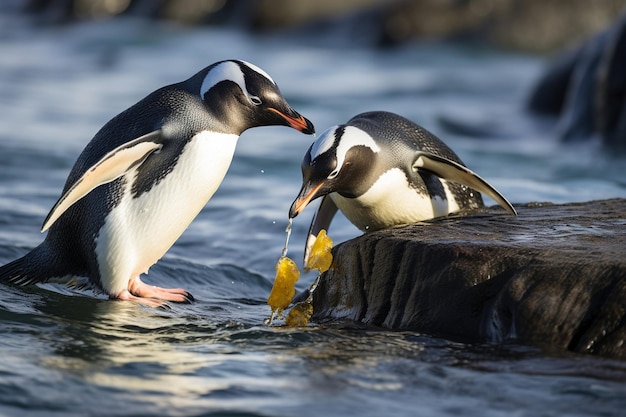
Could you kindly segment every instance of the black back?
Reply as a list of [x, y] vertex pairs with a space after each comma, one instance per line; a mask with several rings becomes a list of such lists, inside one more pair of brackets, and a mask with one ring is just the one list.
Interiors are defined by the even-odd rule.
[[[372, 111], [357, 115], [348, 121], [347, 125], [356, 127], [364, 131], [387, 148], [387, 152], [376, 157], [384, 159], [371, 166], [375, 178], [377, 178], [392, 166], [398, 166], [402, 169], [410, 180], [411, 186], [421, 193], [428, 193], [432, 196], [445, 197], [445, 192], [439, 177], [426, 171], [419, 170], [416, 174], [412, 168], [414, 159], [406, 157], [420, 151], [425, 152], [451, 160], [465, 166], [459, 157], [443, 141], [427, 130], [413, 122], [394, 113], [382, 111]], [[465, 186], [452, 182], [448, 182], [449, 189], [455, 196], [457, 204], [463, 209], [472, 209], [479, 208], [484, 206], [481, 195]]]

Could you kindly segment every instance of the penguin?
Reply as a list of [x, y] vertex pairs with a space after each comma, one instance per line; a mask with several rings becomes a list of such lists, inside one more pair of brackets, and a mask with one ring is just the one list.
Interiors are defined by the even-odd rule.
[[510, 214], [517, 215], [516, 211], [503, 195], [474, 172], [467, 168], [456, 154], [442, 141], [424, 128], [397, 114], [381, 111], [373, 111], [356, 115], [345, 124], [334, 126], [323, 132], [311, 145], [305, 155], [301, 164], [303, 182], [300, 192], [290, 207], [289, 218], [293, 219], [313, 200], [323, 197], [312, 220], [305, 246], [305, 266], [312, 244], [321, 229], [327, 230], [338, 209], [361, 231], [368, 232], [390, 227], [409, 224], [448, 215], [452, 213], [483, 208], [484, 204], [480, 192], [484, 193], [492, 198]]
[[82, 151], [70, 172], [60, 197], [44, 221], [41, 232], [48, 231], [43, 242], [24, 256], [0, 268], [0, 282], [22, 285], [48, 282], [86, 280], [88, 285], [107, 294], [110, 299], [131, 300], [150, 306], [166, 306], [168, 302], [192, 302], [194, 297], [183, 289], [154, 287], [143, 282], [140, 277], [168, 251], [218, 189], [231, 163], [240, 134], [249, 128], [273, 125], [285, 125], [306, 134], [314, 134], [314, 125], [293, 109], [283, 97], [276, 83], [269, 74], [253, 64], [240, 60], [224, 60], [210, 65], [184, 81], [158, 89], [105, 124]]

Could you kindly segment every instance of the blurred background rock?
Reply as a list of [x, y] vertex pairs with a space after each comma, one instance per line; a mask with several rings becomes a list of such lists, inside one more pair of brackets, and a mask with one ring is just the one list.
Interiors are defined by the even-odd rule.
[[301, 29], [307, 30], [340, 29], [352, 40], [360, 43], [369, 42], [378, 46], [393, 46], [417, 39], [432, 38], [474, 38], [508, 49], [538, 52], [549, 52], [585, 38], [612, 23], [624, 9], [626, 2], [622, 0], [524, 0], [345, 0], [341, 1], [331, 0], [145, 0], [11, 0], [0, 7], [19, 9], [38, 18], [41, 23], [57, 24], [81, 20], [113, 18], [120, 16], [141, 16], [170, 21], [185, 25], [216, 24], [239, 25], [249, 30], [260, 32]]

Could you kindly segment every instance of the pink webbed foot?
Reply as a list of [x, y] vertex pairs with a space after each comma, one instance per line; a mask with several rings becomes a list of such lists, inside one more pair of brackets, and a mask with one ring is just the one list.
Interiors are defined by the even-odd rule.
[[110, 295], [109, 299], [114, 300], [131, 301], [148, 307], [157, 308], [168, 310], [170, 307], [166, 301], [154, 298], [150, 298], [138, 297], [132, 294], [127, 290], [125, 290], [120, 293], [115, 295]]
[[194, 301], [194, 297], [185, 290], [178, 288], [163, 288], [149, 285], [142, 282], [138, 276], [129, 281], [128, 289], [118, 294], [110, 297], [116, 299], [133, 301], [145, 305], [153, 307], [163, 307], [167, 306], [167, 301], [182, 303], [190, 303]]

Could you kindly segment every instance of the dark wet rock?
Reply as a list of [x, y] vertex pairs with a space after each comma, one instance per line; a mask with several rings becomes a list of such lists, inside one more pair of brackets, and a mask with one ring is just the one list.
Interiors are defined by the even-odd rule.
[[597, 136], [608, 146], [614, 148], [626, 148], [626, 15], [624, 15], [611, 26], [589, 39], [577, 48], [566, 51], [553, 60], [537, 83], [529, 98], [528, 107], [532, 112], [558, 117], [557, 124], [558, 133], [562, 141], [569, 142], [587, 140]]
[[314, 295], [314, 322], [345, 319], [393, 329], [410, 330], [472, 342], [499, 342], [512, 339], [557, 350], [563, 349], [626, 359], [626, 198], [564, 205], [538, 204], [518, 206], [519, 217], [511, 217], [498, 208], [491, 208], [481, 213], [465, 217], [455, 217], [370, 233], [340, 244], [335, 248], [333, 269], [324, 274]]
[[547, 64], [546, 69], [536, 83], [529, 97], [527, 105], [532, 112], [552, 116], [559, 116], [565, 107], [566, 97], [575, 67], [581, 56], [584, 48], [579, 47], [575, 48], [571, 48], [559, 53]]
[[[341, 26], [360, 25], [364, 12], [371, 12], [367, 17], [370, 32], [375, 32], [378, 44], [385, 46], [402, 44], [416, 39], [451, 38], [467, 39], [471, 37], [508, 48], [536, 51], [549, 51], [579, 40], [609, 25], [625, 6], [613, 0], [597, 0], [593, 2], [582, 0], [571, 0], [566, 5], [560, 0], [527, 0], [522, 2], [514, 0], [475, 0], [453, 1], [429, 0], [349, 0], [341, 2], [330, 0], [284, 2], [280, 0], [258, 0], [252, 3], [255, 27], [266, 29], [292, 27], [333, 19]], [[353, 38], [372, 35], [363, 31], [355, 31]], [[347, 19], [337, 20], [337, 16], [347, 16]]]
[[597, 86], [594, 99], [597, 104], [596, 117], [595, 121], [598, 131], [607, 144], [614, 146], [626, 147], [626, 13], [613, 28], [603, 52], [603, 56], [598, 68], [597, 77]]
[[536, 51], [550, 51], [583, 38], [610, 24], [624, 7], [623, 2], [612, 0], [570, 0], [566, 4], [561, 0], [474, 0], [452, 1], [430, 0], [313, 0], [194, 0], [17, 0], [0, 7], [23, 10], [37, 17], [39, 23], [66, 23], [78, 20], [104, 19], [122, 16], [137, 16], [174, 21], [181, 24], [236, 24], [254, 30], [280, 30], [316, 26], [312, 34], [328, 32], [339, 33], [353, 41], [361, 42], [364, 37], [373, 44], [391, 46], [419, 39], [475, 38], [508, 48]]

